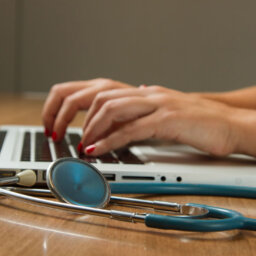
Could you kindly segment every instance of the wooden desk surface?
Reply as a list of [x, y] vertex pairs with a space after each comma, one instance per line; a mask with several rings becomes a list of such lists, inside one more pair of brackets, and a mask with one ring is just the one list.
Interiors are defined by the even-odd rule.
[[[0, 239], [1, 243], [0, 255], [70, 255], [175, 255], [239, 255], [255, 255], [256, 249], [256, 232], [248, 231], [234, 231], [210, 233], [200, 233], [173, 231], [165, 231], [147, 228], [142, 224], [136, 224], [117, 221], [99, 217], [80, 215], [31, 205], [4, 197], [0, 197]], [[16, 124], [41, 125], [41, 111], [43, 100], [36, 100], [14, 96], [0, 95], [0, 124]], [[229, 208], [239, 211], [249, 217], [256, 216], [256, 200], [238, 198], [203, 196], [150, 196], [151, 200], [166, 200], [181, 203], [193, 202]], [[83, 119], [83, 113], [79, 113], [72, 125], [81, 126]]]

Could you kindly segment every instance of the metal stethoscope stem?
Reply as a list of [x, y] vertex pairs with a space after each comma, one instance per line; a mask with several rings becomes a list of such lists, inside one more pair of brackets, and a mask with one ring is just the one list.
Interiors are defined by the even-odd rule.
[[29, 203], [37, 205], [44, 206], [56, 209], [70, 211], [76, 213], [87, 214], [99, 216], [103, 217], [107, 217], [115, 219], [133, 222], [144, 222], [145, 218], [145, 216], [140, 214], [123, 212], [122, 211], [118, 211], [102, 209], [89, 207], [70, 204], [43, 199], [32, 196], [30, 196], [11, 191], [10, 191], [6, 189], [0, 188], [0, 194]]
[[[122, 221], [145, 223], [145, 219], [148, 214], [141, 214], [133, 213], [122, 211], [111, 210], [101, 209], [89, 207], [70, 204], [47, 200], [35, 197], [22, 194], [5, 189], [0, 188], [0, 194], [10, 197], [14, 199], [18, 199], [26, 202], [47, 207], [69, 211], [76, 213], [87, 214], [110, 218]], [[177, 213], [183, 208], [183, 206], [175, 203], [169, 203], [167, 202], [163, 208], [167, 210], [169, 204], [169, 211], [173, 211]], [[161, 208], [164, 202], [157, 203], [152, 201], [147, 202], [143, 199], [145, 207], [150, 205], [154, 207], [151, 208]], [[119, 204], [125, 204], [125, 198], [121, 199], [117, 197], [114, 197], [113, 200], [115, 203], [119, 202]], [[184, 207], [190, 209], [190, 214], [198, 212], [193, 210], [194, 208], [199, 209], [196, 207], [189, 206], [189, 208], [186, 206]], [[50, 191], [41, 191], [45, 196], [46, 194], [49, 196]], [[135, 200], [137, 201], [134, 205], [138, 205], [140, 200]], [[209, 211], [205, 210], [204, 209], [204, 213]], [[21, 192], [21, 190], [17, 189], [16, 190]], [[36, 191], [39, 193], [40, 195], [40, 191]], [[31, 190], [30, 193], [34, 191]], [[23, 192], [25, 191], [23, 188]]]
[[20, 180], [19, 177], [15, 176], [11, 177], [8, 177], [0, 179], [0, 186], [6, 185], [17, 184], [19, 181]]
[[[95, 208], [63, 203], [47, 200], [27, 195], [46, 196], [51, 197], [53, 196], [50, 190], [44, 189], [23, 188], [15, 187], [8, 187], [5, 189], [0, 189], [0, 193], [7, 196], [25, 201], [29, 203], [33, 203], [39, 205], [46, 206], [57, 209], [67, 210], [79, 213], [96, 215], [105, 217], [109, 217], [115, 219], [134, 222], [144, 222], [146, 213], [140, 214], [127, 212], [123, 211], [109, 210]], [[184, 204], [172, 203], [173, 202], [154, 201], [146, 200], [130, 198], [111, 196], [110, 199], [110, 203], [111, 203], [123, 206], [133, 206], [141, 208], [150, 208], [159, 211], [163, 211], [171, 215], [178, 215], [183, 217], [188, 216], [193, 217], [191, 216], [201, 217], [205, 216], [209, 211], [200, 207], [196, 207]]]

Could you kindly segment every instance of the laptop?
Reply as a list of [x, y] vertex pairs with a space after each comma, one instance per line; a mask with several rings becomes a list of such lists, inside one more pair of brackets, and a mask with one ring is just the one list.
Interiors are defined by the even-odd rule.
[[36, 186], [40, 187], [46, 185], [46, 170], [50, 163], [58, 158], [69, 157], [79, 158], [92, 164], [101, 171], [107, 180], [111, 183], [158, 183], [163, 184], [167, 183], [176, 184], [210, 184], [244, 186], [254, 187], [256, 183], [256, 170], [255, 166], [256, 162], [254, 158], [242, 155], [233, 155], [227, 158], [220, 158], [212, 157], [207, 154], [188, 146], [167, 142], [153, 140], [149, 140], [138, 143], [131, 144], [124, 148], [118, 149], [98, 157], [93, 157], [79, 153], [76, 149], [82, 134], [81, 128], [72, 127], [68, 129], [64, 139], [59, 143], [54, 143], [51, 138], [45, 137], [43, 127], [39, 126], [24, 126], [6, 125], [0, 127], [0, 177], [5, 177], [12, 176], [21, 171], [28, 169], [34, 170], [37, 176], [37, 181]]

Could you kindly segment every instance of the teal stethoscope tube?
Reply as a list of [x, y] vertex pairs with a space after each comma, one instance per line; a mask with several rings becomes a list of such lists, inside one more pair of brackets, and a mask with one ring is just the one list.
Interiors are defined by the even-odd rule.
[[145, 224], [149, 227], [164, 229], [169, 229], [189, 231], [206, 232], [210, 232], [230, 230], [237, 229], [256, 230], [256, 220], [244, 217], [241, 213], [232, 210], [216, 207], [206, 205], [194, 204], [189, 204], [189, 205], [198, 207], [202, 207], [207, 209], [210, 211], [206, 217], [211, 218], [218, 218], [216, 219], [196, 219], [188, 218], [184, 219], [170, 216], [162, 216], [151, 214], [147, 216], [145, 220]]
[[256, 187], [234, 186], [221, 185], [197, 184], [188, 184], [166, 183], [110, 183], [111, 193], [124, 194], [158, 194], [181, 195], [201, 195], [226, 196], [237, 197], [256, 198]]
[[[146, 216], [145, 223], [148, 227], [189, 231], [206, 232], [222, 231], [236, 229], [256, 230], [256, 220], [254, 219], [244, 217], [241, 213], [232, 210], [216, 207], [206, 205], [194, 204], [189, 204], [189, 205], [208, 209], [209, 213], [204, 217], [209, 218], [216, 218], [214, 219], [204, 219], [186, 218], [186, 219], [169, 216], [163, 216], [151, 214]], [[256, 188], [250, 187], [215, 185], [194, 184], [154, 183], [110, 183], [111, 191], [118, 194], [127, 193], [160, 194], [185, 195], [205, 195], [224, 196], [256, 198]]]

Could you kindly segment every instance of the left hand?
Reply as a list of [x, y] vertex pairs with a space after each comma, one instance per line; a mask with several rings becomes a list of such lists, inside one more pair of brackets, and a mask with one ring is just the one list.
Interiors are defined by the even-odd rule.
[[52, 138], [55, 142], [62, 140], [65, 134], [67, 128], [69, 124], [75, 116], [79, 110], [87, 110], [90, 106], [96, 96], [101, 92], [114, 89], [131, 88], [134, 86], [128, 84], [117, 81], [111, 79], [101, 78], [89, 80], [83, 81], [75, 81], [57, 84], [52, 87], [43, 107], [42, 116], [43, 122], [45, 129], [45, 134], [48, 136], [52, 136]]

